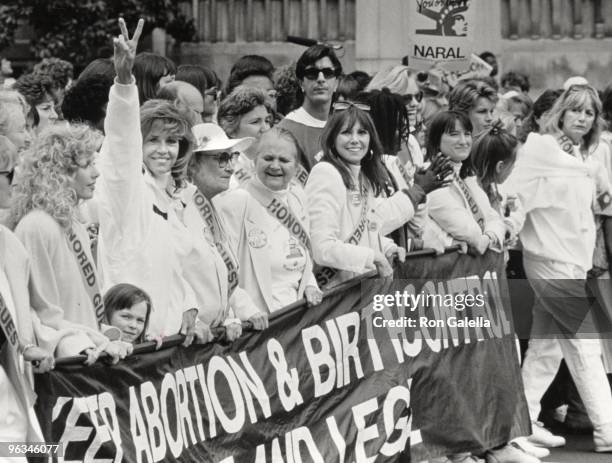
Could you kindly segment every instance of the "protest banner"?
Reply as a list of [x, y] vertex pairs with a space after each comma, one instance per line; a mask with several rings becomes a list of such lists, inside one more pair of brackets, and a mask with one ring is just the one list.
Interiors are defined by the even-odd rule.
[[408, 58], [410, 67], [419, 70], [427, 70], [437, 64], [442, 66], [445, 70], [454, 72], [467, 70], [470, 66], [471, 56], [475, 48], [475, 40], [474, 27], [475, 21], [474, 12], [475, 4], [482, 3], [475, 0], [407, 0], [410, 4], [407, 24], [409, 41], [408, 46]]
[[454, 253], [438, 257], [416, 257], [397, 267], [394, 279], [356, 278], [327, 293], [319, 307], [291, 306], [273, 315], [269, 329], [244, 335], [235, 342], [177, 347], [129, 357], [113, 367], [100, 362], [88, 367], [80, 365], [64, 366], [36, 378], [37, 412], [47, 441], [64, 443], [64, 462], [104, 462], [202, 461], [211, 462], [331, 462], [412, 461], [453, 453], [469, 450], [477, 452], [503, 444], [515, 435], [529, 435], [529, 423], [514, 346], [501, 254], [491, 253], [478, 258]]

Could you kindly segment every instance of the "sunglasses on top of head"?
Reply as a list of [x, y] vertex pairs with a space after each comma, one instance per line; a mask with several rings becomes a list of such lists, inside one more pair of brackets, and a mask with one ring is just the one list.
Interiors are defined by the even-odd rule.
[[338, 72], [336, 69], [327, 67], [325, 68], [319, 68], [311, 67], [305, 69], [303, 73], [304, 77], [309, 80], [317, 80], [320, 72], [322, 73], [325, 79], [330, 79], [338, 76]]
[[366, 104], [356, 103], [349, 101], [341, 101], [343, 102], [338, 102], [334, 103], [332, 107], [334, 111], [334, 112], [339, 111], [343, 111], [348, 109], [352, 107], [365, 111], [370, 111], [370, 106]]
[[219, 168], [223, 169], [227, 167], [227, 165], [231, 163], [232, 165], [239, 159], [240, 153], [236, 151], [230, 152], [225, 151], [220, 153], [215, 154], [201, 153], [206, 156], [217, 159], [218, 164]]
[[0, 171], [0, 175], [4, 176], [7, 178], [9, 186], [10, 184], [11, 186], [14, 176], [15, 170], [14, 168], [8, 171]]

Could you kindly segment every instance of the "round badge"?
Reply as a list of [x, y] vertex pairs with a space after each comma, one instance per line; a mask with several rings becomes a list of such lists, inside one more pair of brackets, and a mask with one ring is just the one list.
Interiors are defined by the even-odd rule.
[[261, 248], [267, 245], [267, 236], [263, 230], [259, 229], [254, 229], [249, 232], [247, 237], [249, 245], [254, 248]]

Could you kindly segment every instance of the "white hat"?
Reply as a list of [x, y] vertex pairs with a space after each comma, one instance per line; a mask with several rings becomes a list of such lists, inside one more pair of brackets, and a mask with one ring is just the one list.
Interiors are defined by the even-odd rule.
[[576, 85], [587, 85], [589, 84], [586, 78], [585, 78], [581, 76], [575, 76], [568, 78], [563, 85], [563, 90], [568, 90], [571, 86]]
[[256, 139], [252, 137], [248, 137], [236, 139], [232, 139], [228, 138], [223, 129], [218, 125], [211, 123], [203, 123], [192, 126], [192, 131], [196, 141], [193, 152], [204, 151], [208, 151], [227, 150], [232, 149], [236, 151], [243, 151], [249, 147]]

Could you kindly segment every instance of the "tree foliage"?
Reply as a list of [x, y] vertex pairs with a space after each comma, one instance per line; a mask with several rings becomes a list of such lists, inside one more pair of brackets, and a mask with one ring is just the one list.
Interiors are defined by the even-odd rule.
[[178, 1], [168, 0], [3, 0], [0, 10], [0, 49], [13, 44], [16, 30], [21, 23], [30, 25], [34, 31], [31, 46], [33, 53], [39, 58], [55, 56], [69, 61], [78, 66], [85, 65], [93, 59], [111, 54], [111, 38], [118, 34], [117, 17], [122, 16], [130, 27], [134, 27], [139, 17], [145, 19], [144, 36], [156, 27], [163, 27], [179, 42], [192, 40], [195, 34], [195, 29], [192, 20], [188, 20], [180, 11]]

